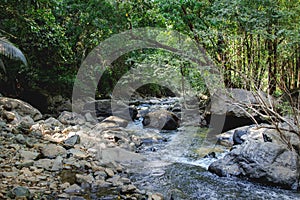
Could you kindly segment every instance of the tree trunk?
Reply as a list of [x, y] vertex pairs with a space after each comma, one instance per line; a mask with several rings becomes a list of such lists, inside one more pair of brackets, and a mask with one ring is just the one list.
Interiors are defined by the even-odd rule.
[[273, 94], [276, 89], [276, 80], [275, 78], [276, 74], [274, 74], [274, 71], [276, 71], [276, 69], [274, 69], [274, 65], [273, 61], [274, 57], [274, 51], [273, 47], [274, 47], [272, 40], [268, 39], [266, 40], [267, 46], [268, 56], [267, 60], [268, 72], [268, 92], [269, 94]]
[[295, 73], [295, 84], [296, 88], [299, 88], [300, 86], [300, 46], [298, 45], [296, 45], [296, 52], [295, 56], [296, 56]]

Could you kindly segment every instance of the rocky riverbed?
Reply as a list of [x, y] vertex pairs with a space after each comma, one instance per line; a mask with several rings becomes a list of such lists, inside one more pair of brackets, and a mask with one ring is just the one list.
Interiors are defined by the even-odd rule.
[[[236, 128], [218, 136], [212, 140], [206, 140], [210, 129], [199, 127], [206, 124], [205, 120], [196, 111], [184, 116], [184, 121], [180, 117], [183, 113], [178, 99], [155, 99], [130, 102], [133, 106], [129, 107], [129, 118], [126, 114], [126, 107], [122, 106], [120, 111], [116, 112], [118, 116], [111, 116], [112, 112], [109, 107], [109, 100], [101, 100], [86, 104], [85, 112], [81, 115], [66, 111], [61, 112], [58, 116], [54, 117], [42, 115], [39, 111], [23, 101], [0, 96], [0, 199], [150, 199], [218, 199], [226, 197], [225, 199], [244, 199], [248, 197], [252, 199], [292, 199], [299, 198], [297, 191], [298, 185], [299, 163], [298, 158], [300, 142], [298, 136], [288, 131], [284, 132], [285, 138], [289, 140], [293, 152], [274, 129], [266, 124], [262, 124], [264, 128], [254, 125]], [[278, 186], [294, 190], [290, 191], [279, 189]], [[264, 185], [256, 185], [247, 180], [258, 182]], [[92, 113], [95, 106], [96, 112]], [[137, 119], [133, 123], [132, 118]], [[276, 187], [262, 186], [271, 185]]]
[[[142, 138], [135, 133], [126, 129], [127, 121], [117, 117], [108, 117], [100, 123], [88, 114], [84, 116], [65, 111], [57, 119], [52, 117], [44, 119], [40, 112], [28, 104], [19, 100], [2, 97], [0, 99], [0, 110], [1, 114], [0, 121], [0, 199], [71, 199], [75, 200], [86, 199], [151, 199], [156, 200], [163, 199], [162, 195], [158, 193], [153, 193], [143, 190], [139, 190], [137, 186], [132, 184], [131, 180], [129, 179], [127, 169], [118, 163], [119, 161], [128, 162], [135, 159], [141, 159], [135, 152], [141, 144]], [[155, 140], [160, 139], [152, 137], [151, 139]]]

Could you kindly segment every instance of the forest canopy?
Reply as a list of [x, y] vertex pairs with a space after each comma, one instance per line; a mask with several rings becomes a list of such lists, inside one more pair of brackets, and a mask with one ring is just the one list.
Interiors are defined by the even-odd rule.
[[[0, 6], [0, 38], [4, 38], [17, 46], [23, 53], [28, 61], [27, 65], [0, 55], [6, 70], [1, 71], [1, 92], [9, 94], [17, 93], [18, 87], [29, 88], [40, 88], [51, 93], [58, 93], [70, 96], [77, 71], [89, 52], [104, 40], [115, 34], [131, 29], [143, 27], [158, 27], [177, 31], [190, 36], [197, 43], [205, 48], [224, 75], [226, 86], [250, 89], [255, 87], [276, 95], [281, 93], [282, 84], [290, 91], [300, 87], [300, 5], [298, 0], [186, 0], [25, 0], [3, 0]], [[169, 59], [174, 66], [182, 67], [182, 62], [163, 51], [149, 50], [133, 51], [121, 57], [113, 63], [113, 68], [102, 77], [107, 80], [105, 89], [99, 90], [99, 96], [105, 96], [110, 93], [119, 77], [135, 65], [146, 60], [155, 62], [159, 59]], [[183, 75], [188, 76], [193, 85], [201, 90], [203, 84], [201, 78], [190, 71], [187, 64], [184, 69]], [[153, 91], [161, 88], [152, 86]], [[6, 92], [4, 88], [10, 88]]]

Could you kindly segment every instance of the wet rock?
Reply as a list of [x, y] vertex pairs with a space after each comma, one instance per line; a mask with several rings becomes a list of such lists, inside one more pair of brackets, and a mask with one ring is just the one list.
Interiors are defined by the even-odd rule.
[[206, 158], [217, 158], [216, 155], [216, 153], [215, 152], [211, 152], [207, 154], [203, 157]]
[[297, 153], [288, 149], [286, 145], [281, 144], [277, 144], [269, 142], [263, 142], [256, 140], [252, 140], [250, 139], [239, 145], [225, 156], [225, 157], [214, 162], [209, 166], [209, 171], [215, 173], [220, 176], [226, 176], [231, 175], [241, 177], [245, 177], [251, 180], [265, 184], [278, 186], [289, 189], [296, 189], [299, 187], [297, 178], [299, 173], [299, 162]]
[[61, 146], [53, 144], [48, 144], [43, 147], [41, 151], [43, 156], [47, 158], [54, 158], [60, 155], [61, 156], [65, 156], [67, 152], [66, 149]]
[[234, 145], [239, 145], [243, 143], [244, 141], [245, 140], [241, 137], [246, 134], [247, 134], [247, 132], [243, 130], [235, 130], [233, 136], [233, 141]]
[[74, 147], [75, 144], [79, 144], [80, 142], [80, 136], [78, 135], [74, 135], [70, 137], [64, 141], [64, 145], [66, 148], [70, 148]]
[[9, 111], [13, 110], [17, 112], [19, 115], [23, 117], [28, 115], [35, 121], [42, 119], [42, 115], [37, 109], [33, 107], [29, 104], [23, 101], [16, 99], [9, 98], [5, 97], [0, 97], [0, 106], [2, 105], [4, 108], [5, 109]]
[[173, 113], [170, 112], [166, 110], [160, 110], [152, 112], [151, 112], [145, 115], [145, 116], [142, 123], [146, 127], [156, 128], [162, 130], [160, 129], [169, 130], [174, 130], [178, 128], [179, 126], [179, 120], [177, 116]]

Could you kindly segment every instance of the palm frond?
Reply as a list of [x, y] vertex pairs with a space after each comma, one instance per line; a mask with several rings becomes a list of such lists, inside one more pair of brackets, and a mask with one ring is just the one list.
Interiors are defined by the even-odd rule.
[[22, 50], [18, 49], [15, 45], [3, 38], [0, 38], [0, 54], [5, 56], [11, 59], [19, 60], [22, 61], [27, 67], [27, 61], [24, 55], [21, 51]]
[[0, 70], [2, 67], [2, 69], [4, 73], [5, 75], [6, 73], [6, 71], [4, 63], [3, 62], [1, 58], [0, 61]]

